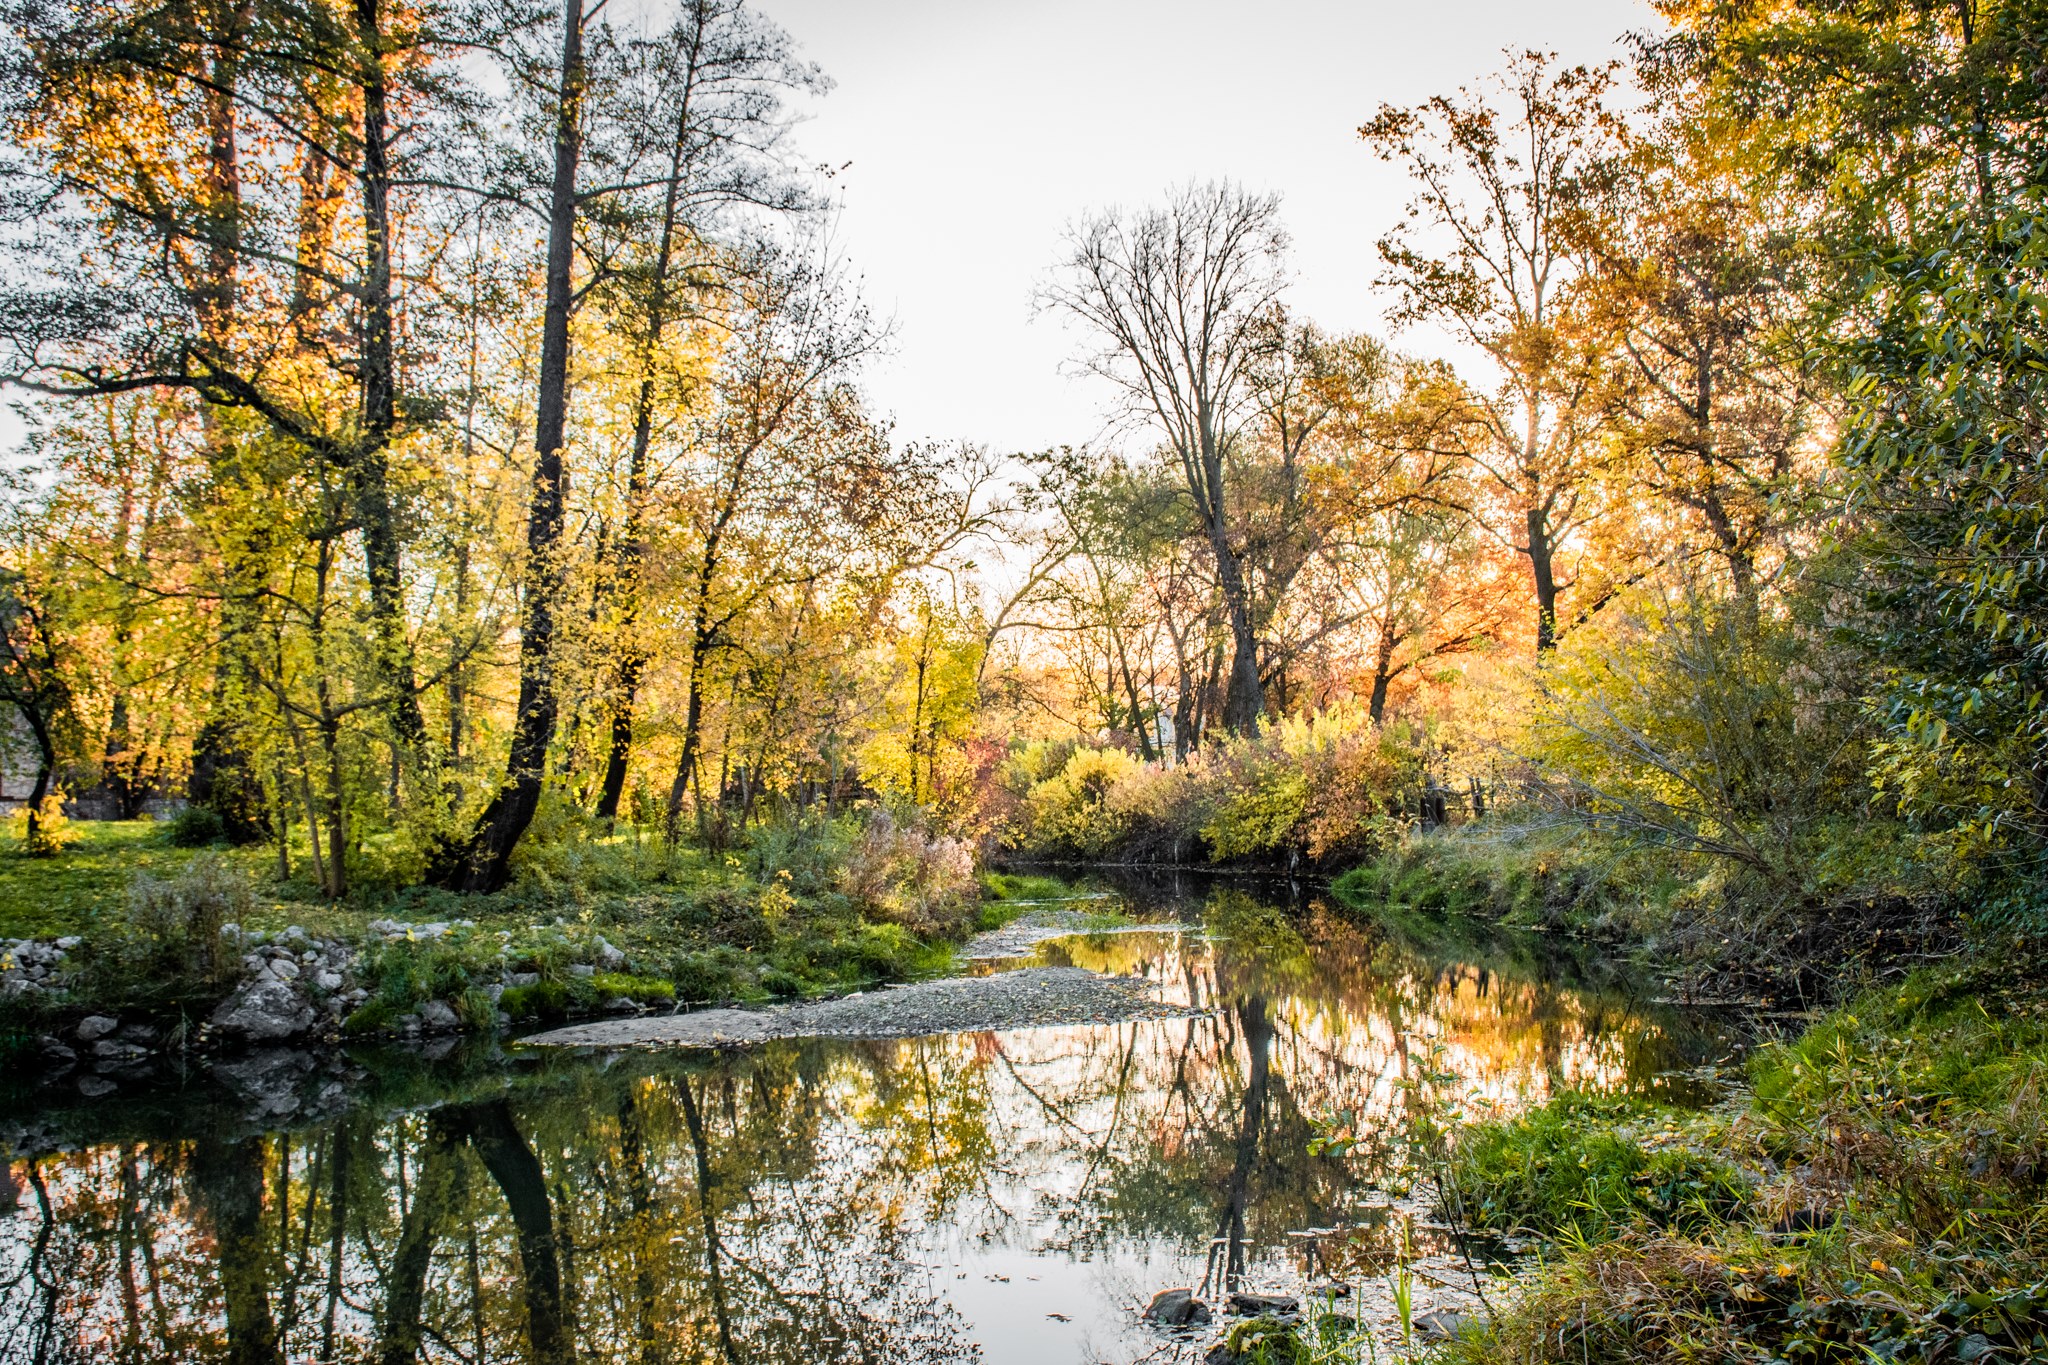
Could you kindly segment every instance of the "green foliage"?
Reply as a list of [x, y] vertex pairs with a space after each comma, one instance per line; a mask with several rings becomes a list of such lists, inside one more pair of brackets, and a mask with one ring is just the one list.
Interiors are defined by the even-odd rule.
[[200, 848], [226, 841], [226, 827], [219, 812], [210, 807], [201, 805], [189, 805], [178, 811], [169, 824], [167, 836], [171, 845], [182, 848]]
[[626, 974], [601, 972], [593, 975], [588, 982], [598, 1001], [608, 1002], [619, 999], [630, 999], [643, 1004], [653, 1002], [672, 1003], [676, 996], [676, 988], [672, 982], [651, 977]]
[[224, 925], [246, 923], [254, 896], [241, 869], [221, 856], [201, 856], [169, 878], [142, 871], [133, 878], [118, 918], [88, 942], [81, 993], [101, 1001], [159, 999], [165, 1001], [203, 1000], [223, 994], [239, 969], [240, 949], [223, 938]]
[[1473, 1125], [1459, 1134], [1453, 1154], [1452, 1177], [1465, 1216], [1474, 1226], [1499, 1231], [1525, 1231], [1552, 1238], [1601, 1239], [1636, 1223], [1663, 1229], [1694, 1230], [1728, 1220], [1748, 1205], [1749, 1185], [1728, 1161], [1697, 1148], [1671, 1143], [1649, 1147], [1633, 1133], [1660, 1128], [1674, 1135], [1683, 1116], [1629, 1099], [1569, 1091], [1523, 1116]]
[[1723, 860], [1782, 897], [1838, 891], [1813, 884], [1813, 851], [1825, 842], [1830, 824], [1867, 815], [1858, 682], [1848, 658], [1799, 619], [1689, 591], [1643, 595], [1593, 628], [1575, 632], [1545, 669], [1531, 743], [1543, 773], [1559, 786], [1564, 814], [1630, 846], [1666, 848]]
[[[1774, 1360], [1810, 1365], [2033, 1359], [2048, 1348], [2048, 1146], [2043, 1094], [2048, 1077], [2048, 1014], [2037, 986], [2042, 964], [2021, 953], [1957, 970], [1918, 974], [1833, 1012], [1796, 1039], [1760, 1050], [1749, 1067], [1753, 1093], [1710, 1119], [1571, 1095], [1510, 1124], [1486, 1125], [1459, 1143], [1468, 1199], [1495, 1198], [1496, 1221], [1566, 1229], [1567, 1239], [1514, 1306], [1474, 1339], [1444, 1347], [1447, 1361]], [[1633, 1208], [1642, 1197], [1688, 1216], [1662, 1221]], [[1728, 1164], [1751, 1172], [1740, 1200], [1721, 1176]], [[1660, 1166], [1648, 1148], [1654, 1136], [1684, 1159]], [[1588, 1215], [1620, 1204], [1630, 1221]], [[1638, 1166], [1629, 1143], [1649, 1153]]]
[[516, 1020], [563, 1017], [567, 1015], [573, 1003], [572, 994], [568, 985], [561, 981], [545, 980], [507, 988], [500, 997], [497, 1007]]
[[1143, 768], [1138, 759], [1121, 750], [1076, 749], [1057, 772], [1031, 786], [1025, 801], [1033, 850], [1060, 856], [1099, 858], [1111, 853], [1130, 836], [1134, 812], [1112, 800], [1112, 792]]
[[1862, 306], [1866, 324], [1839, 347], [1851, 406], [1840, 456], [1864, 513], [1862, 545], [1877, 572], [1861, 630], [1883, 668], [1877, 710], [1886, 730], [1874, 767], [1882, 787], [1915, 811], [1954, 828], [1962, 846], [2035, 855], [2048, 843], [2048, 793], [2038, 776], [2048, 765], [2048, 561], [2039, 552], [2048, 531], [2048, 475], [2043, 475], [2041, 413], [2048, 400], [2048, 190], [2036, 183], [2003, 200], [1989, 218], [1981, 201], [1960, 198], [1932, 217], [1906, 249], [1872, 253]]
[[1693, 885], [1675, 859], [1614, 850], [1571, 830], [1517, 831], [1506, 827], [1480, 826], [1401, 840], [1379, 858], [1345, 873], [1334, 881], [1332, 890], [1339, 902], [1360, 911], [1468, 915], [1518, 926], [1642, 938], [1652, 936], [1669, 915], [1674, 899]]

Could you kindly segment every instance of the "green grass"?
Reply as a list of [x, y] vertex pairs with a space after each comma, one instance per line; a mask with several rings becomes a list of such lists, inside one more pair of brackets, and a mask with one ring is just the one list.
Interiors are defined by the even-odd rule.
[[1354, 909], [1467, 915], [1515, 926], [1638, 938], [1664, 924], [1675, 901], [1693, 885], [1672, 857], [1617, 851], [1581, 831], [1518, 832], [1481, 825], [1407, 839], [1383, 857], [1342, 874], [1331, 885], [1337, 900]]
[[[1568, 1095], [1520, 1119], [1467, 1132], [1460, 1141], [1458, 1186], [1482, 1222], [1537, 1229], [1556, 1241], [1533, 1283], [1481, 1337], [1444, 1346], [1441, 1358], [1467, 1365], [1506, 1359], [1548, 1365], [1585, 1361], [1772, 1360], [1818, 1365], [2048, 1358], [2048, 998], [2042, 965], [2017, 948], [1960, 969], [1921, 973], [1828, 1015], [1796, 1039], [1761, 1050], [1750, 1065], [1751, 1091], [1717, 1118], [1677, 1119], [1633, 1103]], [[1654, 1188], [1660, 1169], [1648, 1135], [1676, 1131], [1661, 1150], [1685, 1154], [1668, 1172], [1703, 1185], [1704, 1197], [1672, 1201]], [[1744, 1172], [1742, 1188], [1726, 1184], [1727, 1171]]]
[[[170, 877], [187, 867], [202, 850], [172, 846], [165, 823], [142, 821], [73, 821], [65, 827], [78, 841], [55, 855], [34, 858], [22, 852], [14, 838], [0, 844], [0, 937], [48, 937], [89, 932], [99, 918], [120, 911], [132, 878], [139, 870]], [[262, 850], [242, 850], [234, 856], [253, 867], [263, 858]]]
[[1694, 1230], [1727, 1220], [1747, 1207], [1750, 1188], [1735, 1164], [1704, 1146], [1698, 1116], [1625, 1097], [1569, 1092], [1522, 1116], [1472, 1125], [1459, 1134], [1447, 1188], [1457, 1192], [1465, 1219], [1474, 1227], [1501, 1232], [1527, 1232], [1555, 1239], [1596, 1240], [1633, 1226]]
[[[173, 846], [166, 823], [78, 821], [70, 826], [78, 841], [57, 855], [38, 859], [0, 850], [0, 935], [86, 937], [89, 962], [75, 985], [73, 1005], [191, 1011], [225, 988], [153, 953], [144, 972], [128, 919], [129, 886], [139, 874], [173, 882], [193, 876], [201, 857], [248, 887], [231, 916], [246, 928], [275, 931], [294, 924], [317, 936], [366, 943], [357, 976], [393, 1018], [432, 998], [464, 1004], [509, 969], [540, 973], [543, 985], [566, 982], [570, 963], [594, 961], [600, 936], [627, 959], [608, 995], [699, 1003], [823, 994], [941, 973], [951, 965], [950, 937], [974, 928], [972, 893], [951, 920], [924, 918], [915, 929], [887, 920], [887, 909], [855, 902], [838, 889], [837, 871], [859, 831], [837, 826], [772, 831], [753, 847], [725, 854], [672, 846], [629, 830], [607, 834], [567, 827], [523, 851], [515, 884], [497, 895], [472, 897], [379, 881], [371, 874], [340, 904], [318, 900], [309, 884], [276, 877], [275, 847], [193, 849]], [[368, 936], [368, 923], [377, 919], [474, 922], [439, 939], [385, 944]], [[569, 1006], [594, 1008], [608, 993], [587, 980], [564, 986]], [[371, 1030], [381, 1015], [366, 1005], [352, 1022], [355, 1032]], [[369, 873], [395, 860], [375, 848], [363, 856]], [[534, 991], [534, 1007], [549, 1003], [551, 992]]]

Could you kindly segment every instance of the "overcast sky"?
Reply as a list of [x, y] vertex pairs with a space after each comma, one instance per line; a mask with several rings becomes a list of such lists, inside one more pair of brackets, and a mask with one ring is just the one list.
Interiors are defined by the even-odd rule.
[[[1007, 453], [1093, 439], [1101, 430], [1101, 392], [1061, 372], [1076, 343], [1055, 318], [1032, 318], [1031, 292], [1055, 258], [1063, 226], [1090, 208], [1153, 201], [1182, 180], [1227, 177], [1280, 195], [1294, 245], [1294, 307], [1328, 328], [1385, 330], [1372, 282], [1375, 239], [1400, 216], [1408, 195], [1401, 176], [1358, 141], [1355, 130], [1384, 102], [1411, 104], [1496, 70], [1504, 48], [1548, 47], [1574, 63], [1621, 55], [1620, 37], [1655, 23], [1642, 0], [1360, 0], [1236, 0], [759, 0], [838, 84], [797, 133], [806, 160], [847, 168], [833, 182], [842, 197], [838, 239], [876, 313], [895, 318], [895, 353], [871, 370], [869, 390], [905, 439], [968, 439]], [[1416, 336], [1406, 346], [1427, 352], [1435, 339]]]

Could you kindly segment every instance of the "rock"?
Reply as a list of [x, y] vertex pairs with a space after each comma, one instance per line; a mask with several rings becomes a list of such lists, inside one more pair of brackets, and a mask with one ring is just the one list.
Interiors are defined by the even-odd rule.
[[461, 1027], [461, 1021], [455, 1010], [442, 1000], [430, 1000], [420, 1006], [416, 1012], [421, 1025], [426, 1031], [443, 1032], [456, 1030]]
[[317, 1018], [315, 1011], [287, 984], [275, 980], [261, 979], [243, 984], [214, 1012], [212, 1026], [222, 1033], [249, 1042], [273, 1041], [298, 1036], [312, 1027]]
[[595, 953], [597, 966], [602, 970], [609, 972], [620, 971], [626, 964], [626, 954], [600, 936], [595, 942]]
[[96, 1042], [117, 1030], [121, 1024], [117, 1018], [103, 1015], [93, 1015], [82, 1020], [77, 1027], [76, 1036], [80, 1042], [90, 1044]]
[[516, 987], [535, 985], [541, 979], [538, 972], [515, 972], [510, 974], [507, 979], [510, 985]]
[[319, 989], [331, 993], [339, 991], [344, 984], [344, 977], [339, 973], [332, 970], [321, 970], [314, 976], [314, 983]]
[[632, 1013], [637, 1011], [640, 1007], [637, 1001], [627, 997], [615, 997], [604, 1007], [608, 1012], [617, 1013]]
[[284, 982], [295, 981], [301, 972], [297, 962], [289, 958], [277, 958], [269, 961], [266, 971], [272, 979]]
[[129, 1063], [144, 1060], [150, 1056], [149, 1049], [141, 1045], [108, 1038], [99, 1041], [93, 1045], [93, 1055], [101, 1061], [117, 1063]]
[[1427, 1341], [1436, 1342], [1448, 1340], [1462, 1335], [1476, 1325], [1476, 1320], [1471, 1315], [1451, 1310], [1437, 1310], [1413, 1319], [1414, 1331]]
[[1144, 1313], [1145, 1319], [1166, 1326], [1176, 1327], [1200, 1325], [1210, 1321], [1211, 1313], [1207, 1305], [1195, 1297], [1192, 1288], [1176, 1288], [1162, 1291], [1154, 1296]]
[[117, 1088], [114, 1083], [100, 1076], [88, 1074], [79, 1077], [76, 1083], [77, 1090], [88, 1099], [99, 1099], [113, 1093]]
[[38, 1041], [41, 1054], [47, 1067], [52, 1070], [61, 1070], [76, 1065], [77, 1057], [75, 1050], [54, 1036], [44, 1035]]
[[119, 1040], [145, 1047], [152, 1047], [162, 1038], [161, 1030], [147, 1023], [131, 1023], [122, 1028], [117, 1035]]
[[594, 975], [596, 969], [588, 964], [571, 964], [568, 968], [568, 973], [572, 976], [583, 978], [588, 978]]
[[1278, 1314], [1293, 1314], [1299, 1311], [1299, 1301], [1295, 1295], [1256, 1293], [1239, 1291], [1229, 1294], [1227, 1308], [1230, 1313], [1243, 1315]]
[[64, 936], [55, 940], [55, 946], [60, 950], [67, 953], [76, 949], [82, 944], [82, 939], [78, 936]]
[[1313, 1298], [1348, 1298], [1353, 1292], [1351, 1285], [1347, 1283], [1326, 1281], [1311, 1285], [1308, 1292]]

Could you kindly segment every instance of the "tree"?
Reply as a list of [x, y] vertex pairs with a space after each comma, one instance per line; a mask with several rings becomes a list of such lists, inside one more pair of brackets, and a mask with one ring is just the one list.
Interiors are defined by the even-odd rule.
[[1682, 532], [1721, 560], [1735, 595], [1754, 611], [1762, 558], [1779, 542], [1790, 517], [1793, 469], [1812, 425], [1815, 394], [1793, 329], [1801, 306], [1801, 273], [1793, 235], [1773, 224], [1730, 160], [1733, 152], [1698, 132], [1689, 107], [1635, 146], [1608, 202], [1582, 224], [1593, 272], [1591, 310], [1620, 340], [1622, 360], [1610, 389], [1609, 410], [1629, 479], [1678, 510]]
[[[1437, 97], [1412, 110], [1385, 106], [1359, 133], [1384, 159], [1405, 164], [1418, 185], [1408, 220], [1378, 243], [1386, 269], [1379, 282], [1399, 292], [1398, 321], [1439, 323], [1486, 355], [1501, 378], [1497, 390], [1476, 400], [1489, 438], [1471, 452], [1514, 522], [1501, 537], [1529, 562], [1535, 606], [1535, 640], [1539, 654], [1554, 648], [1560, 629], [1560, 601], [1575, 586], [1594, 591], [1583, 551], [1569, 577], [1560, 578], [1561, 560], [1601, 510], [1596, 441], [1608, 340], [1585, 323], [1581, 263], [1574, 257], [1572, 228], [1594, 181], [1616, 149], [1617, 126], [1603, 104], [1613, 81], [1613, 67], [1556, 69], [1552, 55], [1527, 51], [1511, 59], [1505, 75], [1487, 89]], [[1418, 221], [1445, 243], [1435, 253], [1413, 235]]]
[[429, 879], [450, 889], [481, 892], [500, 889], [508, 878], [511, 854], [538, 809], [558, 708], [553, 676], [557, 599], [564, 577], [563, 550], [566, 473], [563, 454], [569, 397], [569, 326], [575, 299], [573, 262], [581, 201], [577, 184], [583, 141], [583, 111], [588, 73], [584, 55], [584, 0], [564, 0], [557, 82], [552, 103], [552, 147], [541, 347], [535, 408], [534, 453], [527, 512], [525, 580], [521, 599], [519, 688], [505, 777], [467, 839], [436, 851]]
[[1230, 467], [1255, 404], [1252, 369], [1284, 280], [1282, 260], [1286, 239], [1278, 218], [1278, 201], [1222, 182], [1182, 188], [1162, 208], [1090, 215], [1069, 232], [1061, 281], [1043, 291], [1041, 305], [1073, 317], [1094, 333], [1100, 345], [1082, 363], [1118, 388], [1126, 416], [1153, 424], [1180, 463], [1184, 488], [1207, 539], [1231, 632], [1233, 651], [1222, 718], [1226, 729], [1239, 734], [1254, 729], [1264, 708], [1256, 614], [1241, 542], [1232, 527]]
[[653, 431], [665, 348], [673, 331], [696, 311], [694, 296], [717, 287], [726, 262], [704, 247], [708, 215], [735, 202], [791, 213], [811, 205], [803, 184], [783, 173], [776, 154], [788, 121], [780, 103], [785, 92], [821, 92], [829, 86], [815, 66], [797, 62], [787, 34], [733, 0], [691, 0], [676, 24], [658, 38], [635, 45], [633, 69], [648, 124], [672, 129], [668, 165], [658, 187], [659, 207], [645, 214], [652, 229], [641, 260], [618, 268], [614, 300], [638, 380], [632, 409], [624, 520], [610, 577], [617, 641], [608, 748], [596, 815], [606, 821], [615, 820], [632, 749], [635, 703], [647, 660], [646, 644], [638, 638], [641, 572], [647, 545]]

